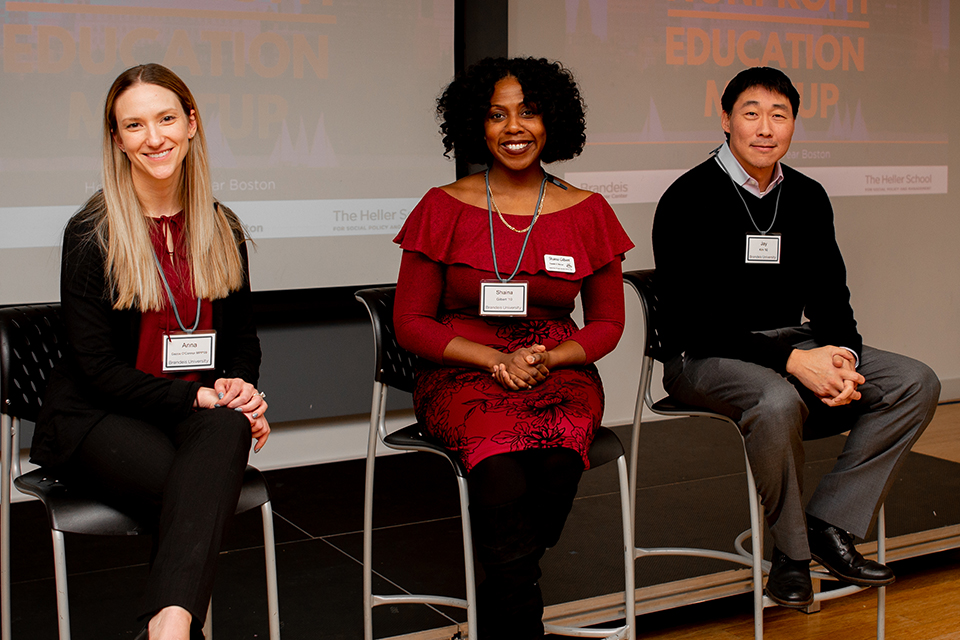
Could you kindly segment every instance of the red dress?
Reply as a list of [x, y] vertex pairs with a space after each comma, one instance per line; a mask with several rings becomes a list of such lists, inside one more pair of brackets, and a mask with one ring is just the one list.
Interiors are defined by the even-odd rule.
[[[515, 279], [529, 282], [528, 313], [524, 318], [480, 317], [479, 312], [480, 281], [494, 278], [488, 210], [464, 203], [436, 188], [429, 191], [411, 213], [395, 240], [403, 249], [394, 316], [397, 338], [405, 348], [439, 365], [419, 372], [413, 397], [415, 414], [428, 431], [459, 453], [468, 470], [484, 458], [501, 453], [536, 448], [565, 447], [578, 451], [588, 467], [587, 452], [602, 418], [604, 398], [600, 378], [593, 363], [615, 347], [623, 330], [624, 306], [621, 259], [633, 245], [603, 197], [595, 193], [576, 206], [540, 216], [533, 229]], [[441, 354], [456, 335], [507, 352], [541, 343], [549, 350], [569, 339], [580, 344], [587, 356], [587, 365], [552, 370], [546, 379], [531, 390], [513, 391], [502, 388], [486, 370], [446, 366]], [[494, 233], [499, 271], [506, 278], [516, 266], [525, 235], [509, 230], [494, 215]], [[572, 258], [574, 272], [547, 271], [544, 255]], [[584, 327], [579, 329], [570, 317], [579, 293], [584, 304]], [[530, 216], [509, 216], [514, 226], [527, 227]]]

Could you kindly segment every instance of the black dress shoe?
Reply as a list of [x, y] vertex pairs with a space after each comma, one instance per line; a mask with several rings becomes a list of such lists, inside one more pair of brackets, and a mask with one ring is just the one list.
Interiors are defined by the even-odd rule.
[[804, 608], [813, 603], [814, 597], [809, 570], [809, 561], [796, 561], [791, 559], [774, 546], [772, 554], [772, 564], [765, 590], [767, 596], [779, 605], [790, 608]]
[[885, 586], [893, 583], [895, 579], [893, 571], [888, 567], [875, 561], [864, 558], [857, 550], [850, 534], [841, 529], [808, 516], [808, 539], [812, 557], [833, 575], [842, 581], [859, 586]]

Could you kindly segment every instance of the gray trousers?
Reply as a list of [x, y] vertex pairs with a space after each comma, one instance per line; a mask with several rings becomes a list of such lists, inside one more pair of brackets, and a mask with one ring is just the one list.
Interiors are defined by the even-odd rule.
[[[849, 431], [845, 446], [832, 470], [823, 477], [805, 508], [807, 513], [862, 538], [867, 535], [907, 453], [934, 415], [940, 391], [939, 379], [929, 367], [917, 360], [865, 346], [857, 369], [867, 381], [857, 389], [863, 394], [860, 400], [843, 407], [828, 407], [791, 376], [785, 377], [772, 369], [736, 359], [677, 357], [664, 364], [664, 387], [675, 399], [725, 415], [737, 423], [745, 440], [747, 453], [775, 545], [793, 560], [810, 559], [802, 494], [804, 455], [802, 440], [829, 436]], [[814, 341], [807, 325], [763, 332], [802, 350], [823, 346]]]

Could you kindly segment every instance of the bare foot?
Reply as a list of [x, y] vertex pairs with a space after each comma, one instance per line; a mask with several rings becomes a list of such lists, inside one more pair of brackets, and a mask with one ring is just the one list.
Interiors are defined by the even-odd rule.
[[189, 640], [192, 615], [185, 609], [178, 606], [170, 606], [162, 609], [152, 617], [148, 624], [149, 640]]

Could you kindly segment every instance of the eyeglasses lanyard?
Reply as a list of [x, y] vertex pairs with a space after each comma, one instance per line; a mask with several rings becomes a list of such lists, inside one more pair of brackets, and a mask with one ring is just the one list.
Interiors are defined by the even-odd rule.
[[783, 189], [781, 184], [777, 194], [773, 218], [769, 227], [763, 231], [760, 230], [753, 217], [749, 207], [746, 202], [736, 183], [716, 154], [714, 158], [723, 171], [729, 178], [734, 188], [744, 205], [752, 224], [760, 235], [766, 235], [773, 227], [777, 216], [780, 196]]
[[536, 214], [540, 209], [548, 176], [545, 171], [540, 187], [537, 205], [535, 211], [535, 216], [525, 235], [524, 241], [518, 259], [516, 267], [509, 277], [505, 279], [501, 276], [498, 267], [495, 247], [494, 234], [494, 226], [492, 214], [491, 197], [492, 199], [489, 181], [489, 168], [485, 173], [485, 180], [490, 232], [490, 239], [494, 270], [497, 277], [503, 283], [510, 282], [519, 270], [522, 259], [531, 233], [538, 216]]
[[172, 292], [167, 280], [163, 269], [155, 252], [152, 250], [151, 252], [163, 283], [174, 312], [176, 320], [181, 330], [188, 334], [192, 333], [198, 328], [201, 308], [201, 298], [197, 296], [197, 307], [194, 325], [189, 330], [183, 324]]

